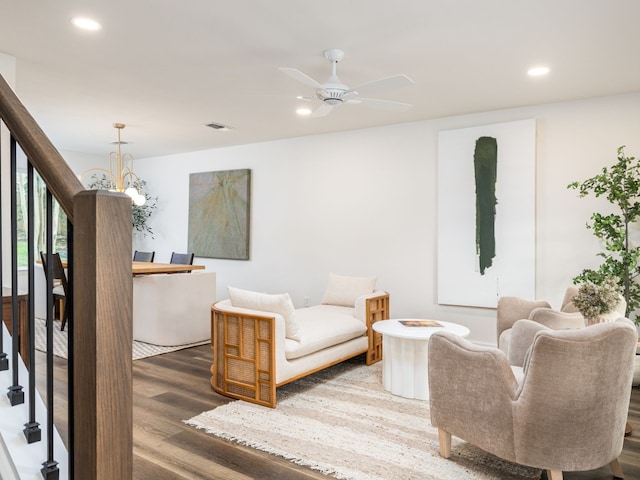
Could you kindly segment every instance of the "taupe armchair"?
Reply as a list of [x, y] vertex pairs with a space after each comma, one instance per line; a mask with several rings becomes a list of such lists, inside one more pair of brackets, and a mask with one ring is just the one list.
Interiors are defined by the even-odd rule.
[[516, 321], [523, 319], [535, 321], [553, 329], [578, 328], [585, 326], [584, 318], [570, 301], [579, 289], [575, 287], [568, 287], [565, 293], [560, 310], [553, 310], [548, 301], [538, 300], [529, 300], [511, 296], [499, 297], [497, 307], [497, 345], [504, 353], [508, 353], [511, 334], [511, 329]]
[[431, 337], [429, 344], [429, 379], [431, 422], [439, 430], [440, 454], [447, 459], [451, 453], [451, 435], [456, 436], [492, 454], [511, 462], [547, 470], [549, 480], [561, 480], [563, 471], [591, 470], [609, 464], [617, 478], [623, 476], [618, 457], [622, 450], [630, 397], [638, 332], [630, 320], [622, 318], [617, 321], [571, 330], [551, 330], [543, 326], [534, 334], [527, 363], [521, 375], [515, 374], [505, 354], [500, 349], [477, 346], [448, 332], [438, 332]]

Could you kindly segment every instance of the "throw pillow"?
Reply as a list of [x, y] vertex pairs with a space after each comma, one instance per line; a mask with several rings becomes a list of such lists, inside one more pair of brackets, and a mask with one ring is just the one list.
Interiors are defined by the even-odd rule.
[[287, 338], [299, 341], [300, 339], [298, 328], [295, 318], [295, 308], [291, 299], [288, 293], [278, 294], [268, 294], [251, 291], [228, 286], [229, 297], [233, 306], [263, 311], [282, 315], [284, 319]]
[[343, 276], [330, 273], [327, 288], [323, 297], [322, 304], [336, 305], [341, 306], [354, 307], [356, 298], [373, 292], [378, 277], [357, 277]]

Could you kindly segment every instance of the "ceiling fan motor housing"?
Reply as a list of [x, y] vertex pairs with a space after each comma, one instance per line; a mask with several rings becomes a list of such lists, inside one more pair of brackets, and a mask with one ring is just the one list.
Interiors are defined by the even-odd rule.
[[344, 90], [333, 89], [329, 89], [323, 91], [322, 99], [325, 103], [333, 106], [339, 104], [343, 102], [342, 95], [343, 97]]
[[343, 95], [349, 88], [348, 86], [342, 83], [334, 72], [324, 84], [322, 89], [318, 91], [318, 96], [325, 103], [334, 106], [343, 103]]

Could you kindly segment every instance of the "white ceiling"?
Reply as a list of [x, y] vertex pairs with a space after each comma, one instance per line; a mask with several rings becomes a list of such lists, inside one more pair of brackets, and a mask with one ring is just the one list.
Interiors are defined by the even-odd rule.
[[[303, 0], [187, 0], [0, 0], [0, 51], [16, 57], [16, 91], [58, 149], [107, 155], [116, 137], [112, 122], [128, 124], [121, 137], [130, 144], [125, 149], [138, 158], [412, 121], [544, 103], [640, 91], [639, 46], [640, 0], [329, 0], [311, 2]], [[414, 104], [408, 112], [398, 113], [346, 105], [335, 108], [328, 117], [299, 118], [293, 110], [302, 103], [295, 96], [312, 94], [311, 89], [281, 73], [277, 66], [298, 68], [321, 83], [329, 77], [330, 65], [322, 55], [326, 48], [341, 48], [346, 56], [337, 68], [341, 81], [350, 86], [397, 74], [407, 74], [416, 85], [366, 96]], [[82, 32], [71, 26], [69, 19], [76, 15], [92, 16], [104, 26], [99, 32]], [[527, 78], [526, 69], [539, 64], [548, 65], [553, 71], [545, 78]], [[217, 132], [203, 126], [210, 121], [232, 126], [230, 132]]]

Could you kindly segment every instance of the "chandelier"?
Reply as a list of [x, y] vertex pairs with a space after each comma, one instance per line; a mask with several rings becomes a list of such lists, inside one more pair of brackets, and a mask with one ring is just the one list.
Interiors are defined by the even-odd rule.
[[121, 145], [127, 143], [121, 141], [121, 131], [126, 125], [122, 123], [114, 123], [113, 125], [117, 130], [117, 151], [110, 153], [110, 165], [109, 170], [102, 168], [93, 168], [86, 171], [82, 174], [82, 177], [92, 172], [101, 172], [106, 176], [110, 186], [109, 191], [123, 192], [131, 197], [133, 203], [138, 206], [144, 205], [146, 201], [145, 195], [140, 193], [139, 188], [142, 186], [140, 180], [133, 170], [133, 157], [130, 153], [121, 154]]

